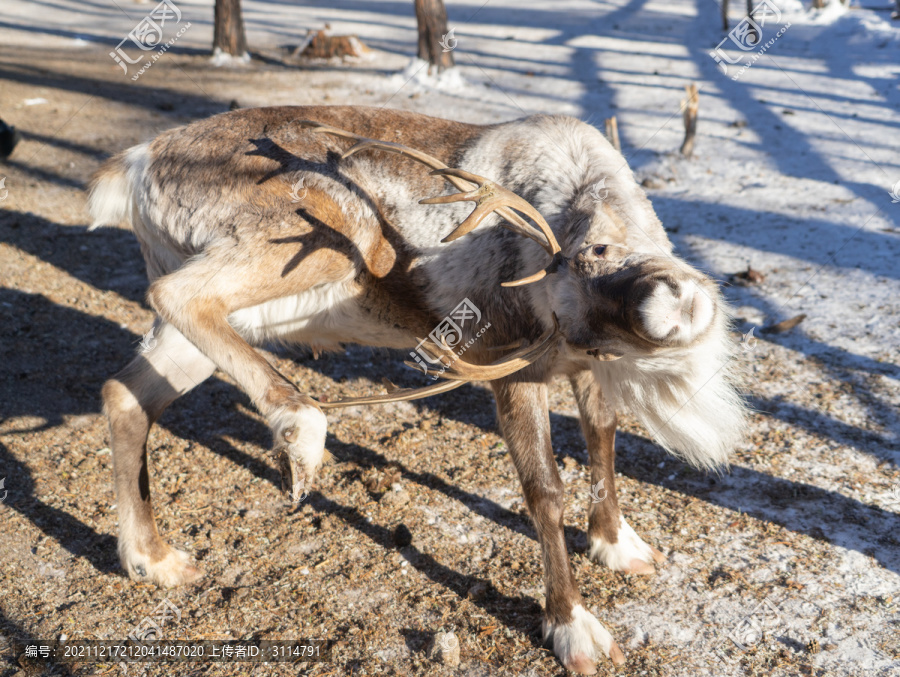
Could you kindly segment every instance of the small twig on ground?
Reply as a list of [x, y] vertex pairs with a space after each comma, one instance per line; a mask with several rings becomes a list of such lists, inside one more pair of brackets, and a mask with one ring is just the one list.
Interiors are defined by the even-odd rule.
[[806, 318], [806, 314], [801, 314], [773, 325], [768, 326], [761, 329], [761, 333], [770, 334], [772, 333], [777, 334], [784, 333], [792, 329], [802, 322]]

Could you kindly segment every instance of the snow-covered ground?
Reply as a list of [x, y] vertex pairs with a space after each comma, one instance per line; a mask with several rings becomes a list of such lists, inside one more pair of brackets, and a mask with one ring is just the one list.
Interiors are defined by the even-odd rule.
[[[558, 0], [542, 3], [507, 0], [448, 0], [457, 69], [437, 79], [410, 57], [416, 38], [412, 1], [355, 0], [315, 3], [244, 0], [244, 13], [252, 53], [275, 55], [327, 23], [334, 34], [355, 33], [374, 51], [371, 59], [346, 66], [327, 102], [396, 106], [472, 122], [494, 122], [537, 112], [574, 114], [603, 128], [603, 119], [616, 115], [624, 153], [682, 254], [726, 283], [749, 265], [766, 276], [760, 284], [728, 287], [742, 334], [805, 313], [805, 321], [788, 333], [768, 336], [745, 354], [754, 405], [778, 421], [829, 439], [822, 447], [786, 447], [778, 466], [755, 461], [749, 448], [705, 500], [806, 533], [823, 533], [833, 548], [834, 561], [814, 567], [816, 577], [797, 574], [797, 553], [783, 544], [772, 544], [768, 560], [734, 565], [748, 546], [739, 530], [721, 535], [695, 553], [679, 553], [656, 579], [654, 599], [618, 606], [610, 619], [634, 630], [619, 643], [680, 645], [687, 654], [747, 619], [770, 631], [776, 627], [797, 639], [830, 608], [844, 611], [824, 625], [834, 647], [808, 659], [824, 675], [900, 675], [900, 659], [882, 647], [900, 645], [900, 558], [896, 537], [900, 524], [900, 166], [900, 21], [890, 21], [891, 1], [868, 0], [860, 7], [807, 10], [795, 0], [778, 0], [762, 28], [762, 45], [777, 37], [762, 56], [726, 42], [718, 54], [726, 73], [711, 55], [725, 38], [718, 4], [710, 0]], [[80, 50], [112, 50], [154, 4], [118, 0], [57, 0], [53, 3], [3, 0], [0, 39], [4, 44], [71, 48], [75, 60]], [[736, 567], [758, 583], [791, 571], [804, 581], [800, 598], [770, 600], [777, 618], [736, 592], [707, 615], [694, 613], [707, 593], [694, 574], [714, 561]], [[191, 25], [173, 50], [209, 50], [213, 1], [179, 0], [176, 4]], [[762, 477], [795, 496], [800, 486], [845, 517], [856, 509], [866, 514], [861, 525], [753, 493]], [[700, 123], [694, 156], [688, 160], [677, 153], [684, 134], [681, 114], [684, 86], [696, 81], [700, 88]], [[296, 89], [241, 91], [242, 105], [297, 103]], [[717, 663], [709, 652], [696, 658], [697, 674], [741, 674], [728, 655]], [[838, 406], [821, 401], [821, 384], [846, 384]], [[308, 73], [310, 83], [337, 78], [333, 70]], [[732, 2], [731, 26], [739, 24], [743, 3]], [[0, 98], [3, 107], [25, 105]]]

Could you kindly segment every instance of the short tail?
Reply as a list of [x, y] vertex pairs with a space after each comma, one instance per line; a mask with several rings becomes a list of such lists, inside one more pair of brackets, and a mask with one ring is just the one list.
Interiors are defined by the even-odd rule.
[[89, 230], [93, 230], [101, 226], [114, 226], [124, 222], [131, 226], [134, 201], [134, 190], [146, 165], [147, 153], [146, 144], [132, 148], [111, 158], [94, 174], [89, 187], [89, 208], [92, 220]]

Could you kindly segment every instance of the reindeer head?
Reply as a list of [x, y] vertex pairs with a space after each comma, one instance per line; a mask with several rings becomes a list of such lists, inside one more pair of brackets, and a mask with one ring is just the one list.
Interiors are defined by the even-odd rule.
[[686, 348], [700, 341], [714, 328], [716, 316], [722, 311], [718, 288], [711, 280], [672, 256], [632, 252], [622, 244], [585, 244], [560, 267], [558, 287], [563, 298], [559, 306], [561, 327], [571, 348], [584, 351], [598, 359], [616, 359], [628, 354], [657, 354], [669, 348]]

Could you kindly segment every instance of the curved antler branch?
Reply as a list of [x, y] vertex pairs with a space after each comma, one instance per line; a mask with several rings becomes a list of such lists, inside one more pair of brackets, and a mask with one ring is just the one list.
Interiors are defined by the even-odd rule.
[[[471, 200], [477, 203], [476, 208], [464, 222], [442, 241], [450, 242], [475, 229], [493, 211], [502, 217], [501, 225], [514, 232], [538, 242], [554, 259], [548, 267], [529, 277], [505, 283], [501, 286], [512, 287], [538, 281], [558, 268], [561, 258], [557, 256], [560, 248], [549, 226], [537, 210], [525, 200], [508, 190], [484, 178], [459, 169], [451, 168], [438, 159], [424, 152], [396, 143], [370, 139], [342, 129], [311, 120], [297, 120], [297, 124], [316, 133], [329, 134], [357, 142], [340, 156], [344, 159], [366, 150], [378, 150], [395, 153], [411, 158], [431, 168], [432, 174], [442, 176], [462, 193], [421, 200], [422, 204], [441, 204], [458, 201]], [[538, 226], [538, 230], [516, 213], [514, 209], [530, 217]]]
[[[546, 332], [532, 345], [526, 345], [501, 359], [487, 365], [476, 365], [465, 361], [453, 355], [454, 363], [437, 374], [448, 381], [420, 388], [400, 389], [388, 382], [389, 393], [381, 395], [342, 399], [332, 402], [316, 402], [321, 409], [333, 409], [362, 404], [377, 404], [418, 399], [449, 391], [473, 381], [491, 381], [510, 375], [539, 360], [555, 347], [562, 336], [555, 313], [553, 317], [554, 326]], [[432, 342], [433, 347], [425, 348], [434, 357], [443, 354], [448, 357], [447, 352], [453, 353], [446, 345], [439, 347]], [[405, 362], [406, 365], [418, 370], [418, 366], [410, 362]]]
[[316, 402], [321, 409], [335, 409], [358, 405], [380, 404], [393, 402], [415, 400], [450, 391], [465, 385], [466, 381], [445, 381], [440, 383], [420, 388], [397, 388], [390, 390], [387, 394], [337, 400], [333, 402]]
[[475, 229], [492, 213], [496, 211], [501, 215], [514, 209], [531, 218], [541, 231], [543, 238], [527, 234], [545, 249], [552, 258], [550, 264], [541, 271], [523, 279], [502, 283], [506, 287], [522, 286], [543, 279], [546, 275], [556, 271], [563, 260], [560, 246], [548, 223], [532, 205], [518, 195], [488, 179], [457, 168], [433, 169], [432, 174], [447, 177], [458, 177], [478, 186], [475, 190], [420, 200], [420, 204], [443, 204], [462, 201], [471, 201], [476, 203], [476, 207], [472, 212], [454, 231], [444, 238], [441, 242], [451, 242]]

